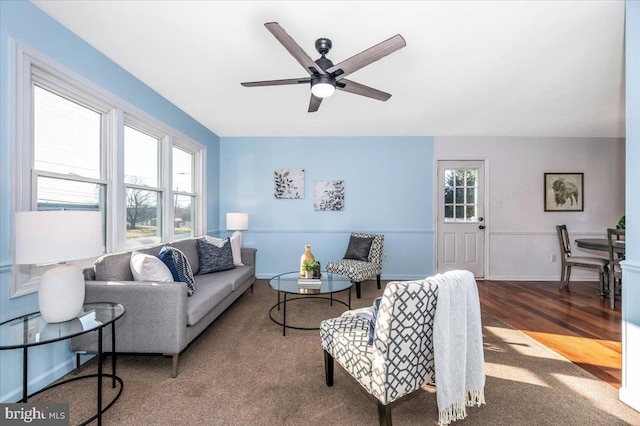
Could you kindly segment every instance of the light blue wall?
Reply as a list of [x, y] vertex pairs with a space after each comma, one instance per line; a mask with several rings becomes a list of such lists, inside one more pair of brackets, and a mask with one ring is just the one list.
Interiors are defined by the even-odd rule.
[[[402, 279], [423, 278], [434, 271], [433, 190], [433, 137], [311, 137], [264, 138], [256, 137], [234, 138], [222, 137], [220, 153], [220, 204], [221, 230], [225, 229], [225, 212], [241, 211], [249, 213], [249, 230], [245, 231], [245, 246], [257, 247], [257, 274], [259, 278], [266, 278], [281, 272], [297, 270], [305, 244], [310, 244], [312, 253], [324, 265], [328, 261], [342, 258], [346, 249], [350, 231], [381, 233], [385, 235], [384, 250], [390, 260], [383, 263], [382, 278], [387, 279]], [[315, 211], [313, 204], [313, 185], [315, 180], [345, 180], [345, 210], [340, 212]], [[305, 199], [275, 199], [273, 174], [276, 168], [305, 168]]]
[[[218, 160], [219, 138], [214, 134], [106, 57], [30, 3], [23, 1], [0, 1], [0, 318], [0, 322], [15, 316], [38, 310], [36, 294], [10, 299], [11, 259], [10, 253], [11, 211], [11, 153], [10, 149], [11, 89], [12, 55], [11, 42], [13, 38], [28, 45], [185, 134], [208, 147], [209, 172], [207, 182], [211, 206], [207, 222], [216, 225], [219, 221], [216, 189], [219, 185]], [[30, 393], [70, 370], [72, 366], [72, 357], [68, 350], [68, 344], [63, 343], [34, 348], [30, 352], [29, 376], [30, 380]], [[2, 351], [0, 355], [0, 402], [16, 400], [21, 391], [21, 358], [18, 351]]]
[[627, 241], [626, 258], [623, 268], [623, 277], [624, 285], [622, 307], [623, 347], [623, 374], [620, 398], [635, 409], [640, 411], [640, 343], [640, 283], [640, 199], [637, 194], [640, 183], [640, 175], [637, 168], [640, 163], [640, 1], [626, 1], [626, 33], [625, 37], [626, 69], [626, 214]]

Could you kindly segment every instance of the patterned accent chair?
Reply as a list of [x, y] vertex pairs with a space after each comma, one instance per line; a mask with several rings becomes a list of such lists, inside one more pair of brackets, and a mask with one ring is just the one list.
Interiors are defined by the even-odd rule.
[[352, 259], [344, 259], [328, 262], [326, 266], [326, 271], [343, 275], [348, 277], [355, 284], [357, 298], [361, 298], [361, 282], [372, 277], [376, 276], [377, 282], [377, 288], [381, 289], [381, 281], [382, 262], [384, 235], [379, 234], [359, 233], [351, 233], [351, 237], [362, 238], [373, 238], [369, 252], [368, 261], [364, 261]]
[[366, 316], [372, 313], [371, 307], [346, 312], [340, 317], [322, 321], [320, 328], [321, 343], [324, 350], [326, 386], [333, 386], [334, 359], [369, 393], [378, 399], [378, 412], [381, 425], [391, 425], [391, 403], [404, 396], [435, 380], [433, 345], [433, 328], [436, 308], [438, 288], [437, 284], [426, 280], [418, 281], [391, 282], [386, 285], [378, 310], [372, 345], [368, 345], [369, 329], [369, 320]]

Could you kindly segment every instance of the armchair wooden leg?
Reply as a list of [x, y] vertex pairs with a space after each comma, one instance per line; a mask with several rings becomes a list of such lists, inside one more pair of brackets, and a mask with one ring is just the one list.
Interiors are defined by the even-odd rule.
[[377, 287], [380, 291], [381, 287], [381, 276], [379, 275], [377, 275]]
[[355, 282], [356, 290], [356, 295], [359, 300], [361, 297], [361, 283], [359, 282]]
[[325, 377], [327, 386], [333, 386], [334, 372], [334, 359], [332, 355], [330, 354], [325, 350], [324, 352], [325, 372]]
[[176, 378], [178, 374], [179, 354], [180, 353], [175, 353], [173, 354], [172, 355], [172, 378]]
[[380, 426], [392, 426], [391, 408], [391, 404], [382, 404], [379, 400], [378, 402], [378, 411]]

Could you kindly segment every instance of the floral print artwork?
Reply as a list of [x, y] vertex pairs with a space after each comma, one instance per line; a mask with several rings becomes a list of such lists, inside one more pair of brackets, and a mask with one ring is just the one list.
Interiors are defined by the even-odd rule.
[[295, 169], [283, 168], [281, 169], [275, 169], [274, 174], [274, 196], [278, 199], [300, 199], [304, 198], [304, 169]]
[[344, 180], [319, 180], [314, 182], [314, 209], [320, 211], [344, 211]]

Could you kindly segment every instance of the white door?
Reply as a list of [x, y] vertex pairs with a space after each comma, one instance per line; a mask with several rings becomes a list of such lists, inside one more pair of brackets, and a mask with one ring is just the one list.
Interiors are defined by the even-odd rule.
[[476, 278], [484, 278], [484, 263], [485, 234], [486, 219], [484, 215], [484, 161], [438, 161], [438, 184], [437, 195], [438, 199], [437, 222], [437, 260], [436, 271], [440, 273], [456, 269], [464, 269], [473, 272]]

